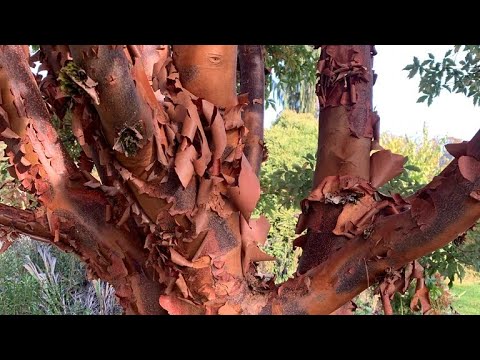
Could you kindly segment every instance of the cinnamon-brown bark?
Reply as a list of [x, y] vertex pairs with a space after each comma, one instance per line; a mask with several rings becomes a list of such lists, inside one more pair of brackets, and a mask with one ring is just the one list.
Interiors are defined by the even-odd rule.
[[48, 243], [54, 240], [50, 232], [45, 217], [38, 216], [32, 211], [19, 209], [6, 205], [0, 204], [0, 253], [1, 253], [7, 250], [10, 245], [22, 235], [31, 237], [38, 241], [46, 242]]
[[[317, 88], [321, 110], [319, 120], [317, 159], [313, 185], [314, 189], [326, 176], [337, 176], [348, 175], [368, 180], [370, 176], [370, 155], [373, 133], [372, 125], [376, 115], [372, 112], [372, 63], [371, 46], [345, 45], [347, 46], [323, 46], [317, 70], [320, 75]], [[303, 254], [300, 260], [298, 269], [300, 274], [319, 264], [329, 257], [331, 253], [337, 251], [348, 239], [344, 236], [339, 236], [332, 233], [341, 210], [339, 206], [327, 203], [314, 203], [309, 211], [309, 232], [296, 242], [303, 248]]]
[[88, 264], [91, 275], [107, 280], [115, 287], [122, 304], [128, 313], [158, 313], [162, 311], [154, 297], [159, 297], [160, 284], [153, 280], [153, 274], [145, 265], [147, 257], [137, 231], [125, 231], [106, 221], [106, 215], [111, 205], [101, 191], [89, 188], [83, 185], [88, 179], [77, 168], [59, 141], [57, 134], [50, 122], [50, 116], [44, 103], [29, 67], [26, 55], [21, 46], [5, 46], [0, 49], [0, 79], [2, 131], [0, 135], [7, 145], [6, 152], [13, 167], [12, 175], [21, 180], [23, 187], [32, 193], [37, 195], [44, 207], [48, 228], [54, 244], [62, 249], [75, 252]]
[[[426, 187], [407, 199], [379, 194], [376, 189], [401, 172], [405, 158], [378, 147], [378, 117], [372, 111], [372, 48], [368, 46], [324, 46], [318, 67], [320, 77], [317, 89], [321, 106], [318, 157], [313, 190], [303, 204], [296, 232], [308, 231], [295, 242], [304, 249], [298, 276], [277, 287], [257, 275], [254, 262], [273, 259], [260, 250], [270, 228], [266, 218], [250, 218], [261, 192], [255, 171], [244, 153], [249, 140], [247, 128], [252, 117], [240, 115], [246, 104], [235, 95], [237, 47], [227, 45], [173, 46], [173, 56], [156, 46], [119, 46], [77, 45], [42, 47], [43, 60], [52, 76], [42, 87], [53, 110], [58, 111], [55, 101], [61, 98], [72, 104], [72, 129], [83, 150], [78, 168], [61, 145], [30, 69], [23, 46], [0, 47], [0, 138], [5, 142], [13, 173], [27, 190], [39, 196], [42, 206], [35, 212], [0, 206], [1, 248], [21, 232], [78, 254], [88, 265], [91, 275], [110, 281], [127, 313], [150, 314], [167, 313], [174, 314], [326, 314], [352, 311], [349, 300], [376, 281], [388, 279], [395, 288], [403, 288], [413, 278], [417, 279], [416, 298], [425, 313], [429, 306], [419, 265], [400, 273], [401, 267], [445, 244], [467, 230], [480, 216], [480, 131], [470, 142], [448, 148], [457, 158]], [[58, 95], [58, 72], [68, 76], [75, 93]], [[380, 286], [387, 312], [392, 289]], [[90, 174], [93, 164], [99, 169], [100, 181]], [[259, 157], [247, 152], [255, 167]]]
[[[480, 216], [480, 203], [478, 195], [480, 187], [480, 152], [470, 152], [450, 164], [441, 174], [409, 200], [410, 208], [398, 214], [380, 215], [373, 223], [368, 238], [363, 233], [352, 239], [332, 256], [320, 265], [279, 288], [279, 298], [272, 300], [272, 312], [284, 313], [328, 314], [378, 280], [386, 270], [397, 270], [408, 263], [429, 253], [445, 245], [473, 226]], [[469, 143], [474, 143], [476, 139], [480, 139], [480, 131]], [[459, 162], [467, 163], [459, 166]]]

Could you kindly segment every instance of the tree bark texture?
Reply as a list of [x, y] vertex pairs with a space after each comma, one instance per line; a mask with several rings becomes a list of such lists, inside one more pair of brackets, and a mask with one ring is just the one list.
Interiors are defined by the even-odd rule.
[[[317, 161], [312, 191], [301, 203], [302, 211], [296, 230], [300, 236], [294, 243], [304, 249], [296, 277], [278, 286], [256, 274], [255, 262], [273, 259], [259, 248], [265, 242], [270, 225], [264, 216], [257, 219], [250, 217], [260, 196], [258, 173], [263, 156], [264, 67], [261, 46], [205, 45], [127, 45], [42, 45], [39, 58], [49, 75], [41, 80], [32, 75], [24, 46], [0, 46], [0, 140], [5, 141], [12, 175], [18, 178], [25, 190], [37, 195], [41, 205], [36, 210], [22, 210], [0, 205], [0, 253], [22, 233], [78, 255], [87, 264], [90, 275], [111, 282], [127, 314], [323, 314], [348, 312], [354, 307], [348, 302], [367, 287], [378, 282], [387, 313], [392, 292], [406, 288], [413, 278], [417, 281], [416, 299], [426, 313], [429, 305], [418, 258], [450, 242], [471, 227], [480, 216], [480, 131], [471, 141], [447, 147], [456, 159], [431, 183], [407, 199], [381, 194], [376, 189], [403, 171], [404, 158], [378, 146], [379, 117], [372, 110], [372, 46], [323, 46], [318, 66], [319, 80], [316, 88], [321, 106]], [[61, 118], [71, 111], [72, 130], [83, 151], [76, 162], [67, 153], [50, 121], [53, 114]], [[235, 90], [237, 54], [240, 64], [242, 91], [249, 95], [237, 97]], [[99, 177], [91, 174], [94, 167]]]

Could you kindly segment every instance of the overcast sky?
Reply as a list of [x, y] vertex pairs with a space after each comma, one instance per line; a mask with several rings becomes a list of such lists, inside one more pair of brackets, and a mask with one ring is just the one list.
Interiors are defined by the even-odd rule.
[[[418, 89], [418, 78], [407, 79], [408, 72], [402, 70], [406, 65], [411, 63], [414, 56], [422, 60], [427, 58], [429, 52], [434, 54], [438, 59], [442, 59], [446, 51], [453, 47], [448, 45], [376, 45], [378, 54], [374, 58], [374, 69], [378, 76], [374, 89], [373, 102], [381, 118], [381, 132], [386, 131], [396, 134], [413, 136], [421, 134], [424, 121], [426, 123], [431, 136], [451, 136], [466, 140], [470, 139], [480, 127], [480, 107], [474, 107], [471, 99], [462, 94], [451, 94], [446, 91], [436, 98], [429, 108], [426, 103], [416, 103], [419, 96]], [[270, 109], [266, 113], [266, 126], [269, 126], [276, 116], [274, 110]]]

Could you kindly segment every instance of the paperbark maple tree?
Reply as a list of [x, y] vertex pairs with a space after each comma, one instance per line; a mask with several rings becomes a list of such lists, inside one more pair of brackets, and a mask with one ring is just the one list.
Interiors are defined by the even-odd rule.
[[[40, 205], [33, 211], [0, 205], [1, 251], [5, 251], [21, 233], [78, 255], [87, 265], [90, 275], [110, 282], [127, 314], [316, 314], [343, 313], [351, 308], [350, 299], [377, 281], [386, 313], [390, 313], [389, 300], [395, 291], [404, 291], [412, 279], [418, 279], [414, 307], [419, 300], [425, 313], [430, 308], [420, 266], [414, 260], [450, 242], [474, 225], [480, 215], [480, 131], [468, 142], [447, 146], [454, 159], [432, 182], [407, 199], [381, 194], [376, 189], [401, 172], [405, 158], [382, 148], [378, 142], [379, 116], [372, 110], [373, 62], [374, 48], [369, 45], [322, 46], [319, 62], [317, 92], [321, 107], [316, 172], [311, 194], [304, 200], [296, 231], [303, 234], [294, 243], [304, 249], [296, 277], [279, 286], [255, 273], [255, 262], [273, 259], [258, 247], [265, 242], [270, 225], [265, 217], [250, 218], [261, 192], [257, 175], [264, 155], [263, 138], [263, 56], [261, 46], [205, 45], [183, 46], [151, 45], [42, 45], [38, 57], [48, 74], [43, 80], [34, 76], [29, 66], [29, 55], [27, 46], [0, 46], [0, 139], [6, 143], [11, 173], [26, 191], [37, 195]], [[70, 111], [73, 132], [82, 149], [78, 162], [70, 157], [52, 124], [52, 115], [63, 118]], [[236, 95], [237, 55], [239, 60], [243, 95]]]

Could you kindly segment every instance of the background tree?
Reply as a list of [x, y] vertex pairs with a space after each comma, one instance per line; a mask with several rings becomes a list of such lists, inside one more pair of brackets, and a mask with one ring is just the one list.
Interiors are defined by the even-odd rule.
[[[323, 46], [317, 69], [319, 76], [316, 90], [322, 110], [312, 193], [302, 201], [297, 233], [307, 232], [295, 241], [303, 249], [297, 276], [278, 286], [256, 272], [255, 262], [272, 259], [258, 248], [265, 241], [269, 227], [265, 218], [250, 218], [260, 194], [258, 177], [243, 152], [250, 135], [240, 114], [248, 99], [235, 94], [237, 46], [173, 46], [133, 46], [42, 46], [40, 57], [49, 74], [38, 86], [28, 66], [28, 49], [20, 46], [5, 46], [0, 49], [0, 82], [2, 117], [1, 137], [6, 143], [11, 170], [25, 189], [38, 196], [40, 206], [33, 211], [1, 206], [0, 219], [4, 231], [2, 251], [22, 232], [77, 254], [87, 263], [91, 276], [110, 281], [127, 313], [214, 314], [253, 314], [330, 313], [378, 280], [385, 309], [389, 312], [389, 298], [416, 278], [416, 297], [426, 312], [429, 306], [420, 265], [412, 261], [448, 243], [473, 225], [480, 215], [479, 186], [480, 131], [470, 142], [448, 148], [456, 159], [429, 184], [407, 199], [383, 195], [375, 190], [402, 172], [404, 158], [379, 148], [378, 119], [371, 105], [373, 79], [371, 46]], [[69, 110], [72, 114], [72, 131], [82, 149], [77, 162], [66, 150], [51, 121], [53, 111], [61, 120]], [[48, 108], [38, 89], [43, 91]]]
[[267, 70], [266, 97], [271, 94], [273, 95], [273, 101], [267, 101], [266, 106], [275, 106], [275, 98], [277, 103], [281, 104], [284, 109], [288, 109], [303, 113], [310, 113], [318, 115], [318, 106], [315, 91], [315, 65], [319, 55], [319, 51], [308, 45], [266, 45], [265, 65]]
[[448, 50], [440, 61], [436, 61], [435, 56], [430, 53], [429, 58], [422, 61], [415, 56], [412, 63], [408, 65], [403, 69], [409, 72], [407, 77], [412, 78], [418, 75], [420, 77], [419, 86], [419, 91], [422, 95], [417, 102], [422, 102], [427, 101], [428, 106], [432, 104], [434, 98], [439, 96], [442, 90], [466, 95], [467, 97], [471, 97], [474, 105], [478, 105], [480, 98], [480, 89], [479, 85], [480, 73], [480, 46], [476, 45], [455, 45], [452, 49]]

